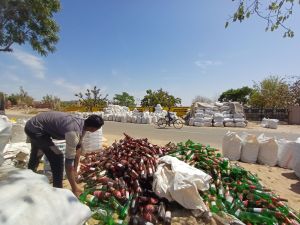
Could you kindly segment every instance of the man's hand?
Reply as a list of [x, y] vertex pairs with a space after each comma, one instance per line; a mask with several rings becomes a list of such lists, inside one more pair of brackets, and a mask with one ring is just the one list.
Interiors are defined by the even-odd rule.
[[72, 188], [72, 191], [77, 198], [81, 195], [80, 194], [84, 193], [83, 192], [82, 188], [80, 188], [77, 184], [75, 188]]

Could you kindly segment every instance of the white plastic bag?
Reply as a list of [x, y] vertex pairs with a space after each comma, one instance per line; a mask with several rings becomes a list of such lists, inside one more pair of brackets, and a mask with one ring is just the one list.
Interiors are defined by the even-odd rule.
[[278, 149], [278, 145], [274, 137], [267, 137], [263, 134], [261, 134], [257, 139], [259, 143], [259, 148], [258, 159], [258, 163], [270, 166], [276, 166], [277, 162]]
[[239, 160], [241, 156], [242, 140], [237, 134], [238, 133], [228, 131], [223, 138], [222, 144], [223, 156], [229, 159], [230, 160]]
[[300, 142], [290, 141], [289, 141], [285, 139], [281, 139], [277, 141], [278, 145], [278, 163], [279, 167], [290, 169], [293, 169], [295, 166], [295, 153], [300, 147]]
[[4, 149], [6, 145], [9, 141], [12, 131], [12, 124], [6, 116], [0, 115], [0, 164], [1, 166], [4, 161], [2, 154]]
[[243, 133], [242, 137], [242, 146], [241, 157], [241, 161], [248, 163], [256, 163], [258, 155], [259, 149], [259, 144], [255, 135], [246, 133]]
[[203, 191], [208, 190], [211, 177], [207, 174], [202, 171], [191, 166], [181, 161], [174, 157], [169, 156], [165, 156], [159, 159], [157, 170], [154, 175], [153, 189], [158, 196], [167, 198], [170, 201], [175, 200], [184, 207], [188, 209], [199, 209], [207, 212], [207, 208], [200, 195], [198, 191], [201, 190]]
[[14, 225], [18, 224], [27, 225], [52, 225], [56, 224], [65, 225], [82, 225], [91, 215], [90, 209], [79, 201], [72, 192], [66, 189], [52, 187], [45, 176], [34, 173], [30, 170], [26, 169], [19, 169], [11, 167], [2, 167], [0, 169], [1, 173], [5, 179], [0, 179], [0, 203], [1, 221], [1, 225]]

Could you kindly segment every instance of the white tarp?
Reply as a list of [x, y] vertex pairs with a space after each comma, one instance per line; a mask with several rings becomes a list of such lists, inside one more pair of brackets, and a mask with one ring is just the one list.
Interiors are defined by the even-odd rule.
[[12, 167], [2, 167], [0, 169], [1, 174], [0, 179], [0, 217], [1, 225], [14, 225], [18, 224], [27, 225], [52, 225], [56, 224], [63, 225], [82, 225], [91, 215], [90, 209], [86, 206], [80, 203], [70, 190], [55, 188], [52, 187], [45, 176], [34, 173], [30, 170], [24, 169], [19, 169]]
[[273, 137], [267, 137], [263, 134], [261, 134], [257, 139], [259, 143], [259, 144], [258, 163], [270, 166], [276, 166], [277, 162], [278, 149], [278, 145], [275, 138]]
[[222, 149], [224, 157], [228, 158], [230, 160], [236, 160], [236, 161], [240, 159], [241, 155], [242, 142], [241, 138], [236, 134], [238, 133], [228, 131], [223, 138], [222, 145]]
[[241, 137], [242, 139], [242, 146], [241, 157], [241, 161], [248, 163], [256, 163], [258, 155], [259, 149], [259, 144], [255, 135], [251, 134], [249, 134], [245, 132]]
[[207, 211], [207, 208], [203, 200], [199, 194], [198, 190], [204, 191], [209, 189], [209, 184], [211, 177], [207, 174], [202, 171], [191, 166], [181, 161], [174, 157], [169, 156], [165, 156], [159, 159], [157, 170], [155, 174], [154, 173], [153, 189], [158, 196], [166, 198], [170, 201], [175, 200], [184, 207], [188, 209], [199, 209], [203, 211]]

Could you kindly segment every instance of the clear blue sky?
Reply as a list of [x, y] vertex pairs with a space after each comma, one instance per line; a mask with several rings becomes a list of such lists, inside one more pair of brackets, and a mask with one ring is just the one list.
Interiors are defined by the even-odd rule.
[[293, 17], [289, 22], [297, 35], [292, 39], [286, 39], [282, 38], [283, 31], [271, 32], [264, 32], [266, 22], [255, 17], [240, 24], [235, 23], [224, 29], [225, 22], [237, 6], [232, 1], [192, 0], [187, 1], [179, 0], [133, 0], [71, 1], [63, 0], [61, 4], [63, 10], [55, 16], [60, 27], [60, 40], [57, 46], [57, 51], [47, 57], [42, 57], [32, 51], [28, 45], [15, 46], [15, 53], [0, 53], [0, 90], [10, 94], [18, 91], [20, 85], [38, 100], [48, 93], [59, 97], [63, 100], [76, 99], [73, 94], [96, 85], [109, 94], [109, 98], [113, 98], [114, 94], [124, 91], [140, 99], [144, 96], [146, 89], [157, 89], [162, 88], [183, 99], [183, 105], [189, 105], [196, 95], [214, 97], [230, 88], [237, 88], [247, 85], [252, 86], [253, 81], [259, 81], [269, 75], [300, 75], [300, 26], [299, 6], [296, 5]]

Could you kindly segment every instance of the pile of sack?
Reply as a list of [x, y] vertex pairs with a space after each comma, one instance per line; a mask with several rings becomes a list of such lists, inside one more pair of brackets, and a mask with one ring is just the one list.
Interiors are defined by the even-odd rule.
[[294, 170], [296, 175], [300, 178], [300, 138], [294, 141], [283, 139], [278, 140], [274, 137], [268, 137], [263, 134], [257, 137], [255, 135], [247, 133], [243, 133], [240, 137], [237, 133], [228, 131], [225, 135], [223, 139], [222, 145], [223, 155], [231, 160], [239, 160], [243, 162], [250, 163], [257, 163], [270, 166], [274, 166], [278, 165], [280, 167]]
[[243, 109], [243, 107], [240, 103], [234, 102], [226, 102], [222, 103], [218, 102], [212, 104], [197, 102], [192, 105], [190, 114], [191, 114], [189, 121], [189, 126], [208, 127], [212, 126], [217, 127], [246, 127], [247, 123]]
[[[149, 112], [147, 111], [143, 112], [139, 112], [136, 108], [132, 111], [130, 111], [128, 107], [116, 105], [107, 105], [109, 106], [102, 111], [104, 112], [93, 112], [93, 114], [100, 115], [103, 119], [105, 121], [113, 121], [125, 123], [149, 124], [155, 124], [161, 118], [165, 118], [166, 114], [167, 116], [167, 111], [162, 109], [162, 107], [159, 103], [155, 108], [155, 112]], [[86, 117], [91, 114], [86, 112], [82, 113], [80, 112], [76, 112], [77, 115], [87, 118]], [[174, 118], [177, 118], [176, 113], [172, 112]]]
[[261, 123], [261, 127], [265, 128], [276, 129], [277, 129], [279, 120], [277, 119], [273, 119], [263, 118], [262, 122]]

